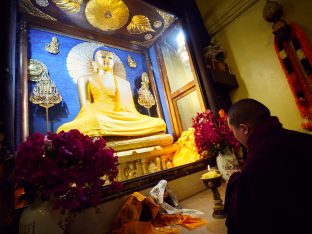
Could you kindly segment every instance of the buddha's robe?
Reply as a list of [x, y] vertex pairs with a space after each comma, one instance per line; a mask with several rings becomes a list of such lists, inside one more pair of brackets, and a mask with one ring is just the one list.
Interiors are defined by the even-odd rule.
[[[130, 85], [128, 81], [115, 76], [114, 79], [111, 77], [103, 77], [96, 74], [89, 82], [89, 88], [93, 101], [92, 103], [88, 103], [83, 106], [77, 116], [73, 121], [63, 124], [58, 128], [57, 132], [63, 131], [68, 131], [72, 129], [77, 129], [84, 134], [91, 136], [142, 136], [160, 132], [165, 132], [166, 126], [165, 122], [160, 118], [156, 118], [140, 114], [136, 109], [134, 103]], [[115, 87], [116, 87], [118, 92], [117, 93]]]

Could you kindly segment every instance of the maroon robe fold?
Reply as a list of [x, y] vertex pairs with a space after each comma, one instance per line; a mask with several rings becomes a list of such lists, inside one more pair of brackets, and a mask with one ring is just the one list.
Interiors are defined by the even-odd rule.
[[228, 182], [225, 199], [225, 208], [228, 213], [226, 223], [229, 234], [290, 234], [312, 233], [312, 198], [311, 186], [312, 184], [312, 135], [284, 129], [276, 117], [272, 117], [255, 129], [248, 141], [248, 149], [247, 158], [241, 172], [233, 174]]

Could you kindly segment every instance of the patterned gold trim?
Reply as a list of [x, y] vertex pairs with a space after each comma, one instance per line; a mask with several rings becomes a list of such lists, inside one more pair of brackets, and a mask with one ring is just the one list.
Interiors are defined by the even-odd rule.
[[85, 10], [85, 15], [89, 23], [93, 26], [103, 31], [117, 30], [124, 26], [127, 22], [129, 17], [129, 11], [127, 5], [121, 0], [90, 0], [87, 4]]
[[147, 40], [151, 40], [153, 38], [152, 34], [147, 34], [143, 37]]
[[114, 148], [115, 151], [119, 151], [131, 149], [141, 148], [146, 147], [159, 145], [160, 146], [169, 145], [173, 143], [173, 137], [169, 134], [164, 134], [160, 135], [155, 135], [139, 138], [122, 140], [114, 141], [107, 141], [107, 146], [110, 147]]
[[132, 160], [147, 159], [151, 157], [159, 156], [164, 155], [173, 154], [178, 150], [179, 146], [176, 144], [171, 144], [173, 145], [163, 146], [159, 146], [145, 147], [143, 148], [130, 150], [117, 152], [116, 154], [118, 157], [118, 162], [121, 164], [128, 161]]
[[157, 22], [156, 20], [153, 24], [154, 28], [160, 28], [162, 26], [162, 22], [158, 20]]
[[157, 9], [158, 14], [163, 18], [164, 22], [164, 24], [163, 28], [160, 33], [156, 35], [150, 39], [147, 40], [142, 42], [135, 41], [131, 41], [132, 44], [138, 45], [142, 46], [147, 47], [151, 46], [162, 34], [176, 19], [174, 16], [163, 11]]
[[58, 8], [59, 8], [63, 11], [73, 13], [79, 13], [80, 11], [80, 7], [83, 0], [52, 0]]
[[134, 15], [132, 19], [128, 26], [127, 27], [127, 31], [131, 34], [141, 34], [145, 32], [155, 32], [152, 28], [149, 21], [148, 17], [147, 17], [143, 15]]
[[57, 21], [57, 19], [50, 16], [44, 13], [35, 7], [30, 0], [21, 0], [19, 4], [19, 7], [21, 11], [37, 17], [43, 18], [47, 20], [56, 21]]

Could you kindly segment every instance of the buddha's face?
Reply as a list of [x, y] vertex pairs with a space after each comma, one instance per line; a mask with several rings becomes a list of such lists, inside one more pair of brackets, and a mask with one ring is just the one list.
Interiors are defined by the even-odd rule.
[[113, 57], [113, 53], [111, 52], [109, 52], [101, 50], [99, 51], [97, 51], [95, 55], [95, 62], [98, 68], [98, 69], [106, 71], [113, 71], [114, 62]]

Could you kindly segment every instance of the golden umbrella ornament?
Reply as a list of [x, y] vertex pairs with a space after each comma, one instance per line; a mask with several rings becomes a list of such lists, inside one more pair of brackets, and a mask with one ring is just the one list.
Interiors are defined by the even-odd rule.
[[31, 94], [30, 99], [31, 102], [45, 108], [46, 110], [46, 125], [47, 133], [49, 130], [49, 124], [48, 126], [49, 121], [48, 114], [48, 109], [56, 104], [60, 103], [62, 100], [62, 98], [55, 85], [46, 72], [43, 73], [41, 77], [36, 84]]

